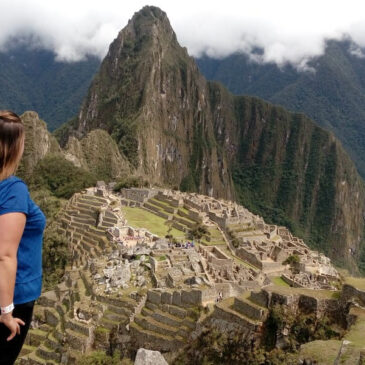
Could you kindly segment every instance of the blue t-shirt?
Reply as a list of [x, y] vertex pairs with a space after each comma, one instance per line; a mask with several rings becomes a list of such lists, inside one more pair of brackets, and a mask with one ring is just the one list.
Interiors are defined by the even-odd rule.
[[24, 181], [13, 175], [5, 179], [0, 181], [0, 215], [12, 212], [22, 212], [26, 214], [26, 222], [23, 234], [20, 241], [17, 253], [17, 265], [16, 280], [14, 292], [14, 304], [22, 304], [36, 299], [41, 295], [42, 283], [42, 250], [43, 234], [46, 223], [46, 218], [42, 211], [34, 202], [31, 198], [27, 186]]

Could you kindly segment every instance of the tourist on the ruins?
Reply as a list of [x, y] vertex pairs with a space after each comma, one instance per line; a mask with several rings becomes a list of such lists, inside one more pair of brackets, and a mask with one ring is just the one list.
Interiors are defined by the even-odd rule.
[[46, 219], [43, 213], [30, 197], [27, 185], [19, 178], [13, 175], [18, 168], [24, 149], [24, 126], [21, 120], [15, 113], [8, 111], [0, 111], [0, 304], [1, 308], [0, 323], [0, 365], [10, 365], [14, 363], [22, 347], [32, 319], [34, 302], [41, 295], [42, 281], [42, 245], [43, 233], [46, 223]]

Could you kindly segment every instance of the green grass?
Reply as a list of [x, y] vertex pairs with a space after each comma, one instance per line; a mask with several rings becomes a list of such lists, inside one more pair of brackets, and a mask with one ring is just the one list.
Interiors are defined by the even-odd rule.
[[212, 238], [223, 238], [223, 237], [220, 231], [215, 227], [211, 228], [208, 228], [209, 233]]
[[290, 287], [289, 284], [286, 283], [282, 278], [278, 276], [279, 277], [272, 277], [271, 280], [276, 286], [289, 287]]
[[[226, 245], [225, 241], [221, 240], [223, 241], [217, 241], [209, 242], [205, 240], [200, 240], [200, 244], [205, 245], [203, 246], [224, 246]], [[223, 247], [219, 247], [221, 248]]]
[[172, 228], [170, 232], [168, 232], [169, 227], [166, 223], [166, 220], [158, 216], [143, 209], [139, 208], [134, 208], [130, 207], [122, 206], [122, 210], [130, 226], [138, 228], [144, 228], [152, 233], [157, 235], [161, 237], [165, 237], [165, 235], [170, 234], [175, 237], [179, 237], [183, 236], [182, 231]]
[[110, 330], [104, 327], [98, 326], [99, 327], [95, 328], [95, 332], [104, 333], [109, 333], [110, 331]]
[[179, 211], [180, 209], [183, 213], [188, 214], [189, 214], [189, 210], [184, 207], [179, 207]]
[[[161, 204], [165, 206], [165, 207], [172, 208], [177, 208], [164, 201], [160, 200], [156, 198], [152, 198], [148, 200], [148, 203], [155, 204], [153, 205]], [[154, 203], [158, 202], [157, 203], [157, 204]]]
[[335, 299], [339, 292], [327, 290], [318, 290], [302, 288], [296, 288], [288, 286], [284, 286], [272, 285], [266, 288], [269, 290], [280, 294], [287, 295], [291, 295], [295, 294], [300, 295], [305, 295], [311, 297], [313, 297], [319, 299]]
[[350, 285], [360, 290], [365, 290], [365, 278], [345, 277], [345, 283]]
[[36, 328], [32, 329], [31, 328], [31, 332], [34, 334], [41, 336], [46, 336], [47, 334], [47, 332], [41, 330]]
[[364, 310], [360, 308], [353, 308], [350, 313], [356, 314], [358, 317], [355, 323], [350, 329], [350, 331], [346, 334], [344, 338], [347, 340], [352, 342], [352, 344], [360, 348], [365, 348], [365, 310]]
[[319, 340], [310, 342], [301, 346], [300, 355], [301, 358], [309, 358], [313, 360], [317, 361], [318, 365], [333, 364], [336, 358], [341, 345], [341, 341], [337, 340], [328, 340], [326, 341]]
[[222, 246], [226, 245], [225, 241], [221, 240], [222, 241], [217, 241], [207, 242], [206, 246], [207, 245], [212, 246]]

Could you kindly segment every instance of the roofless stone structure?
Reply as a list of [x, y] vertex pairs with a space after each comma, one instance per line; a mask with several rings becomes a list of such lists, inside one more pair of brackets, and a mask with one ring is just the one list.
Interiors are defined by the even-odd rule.
[[[338, 274], [327, 257], [310, 249], [302, 240], [295, 237], [284, 227], [266, 224], [262, 219], [236, 203], [196, 194], [154, 189], [125, 189], [116, 194], [104, 182], [98, 182], [97, 186], [75, 194], [60, 214], [58, 232], [67, 237], [72, 257], [62, 282], [52, 291], [43, 293], [35, 308], [34, 320], [20, 359], [20, 364], [37, 364], [52, 363], [73, 364], [78, 357], [94, 349], [107, 349], [111, 346], [136, 350], [140, 347], [161, 351], [168, 361], [193, 336], [197, 336], [203, 323], [209, 323], [220, 329], [244, 328], [247, 338], [258, 336], [271, 306], [277, 303], [297, 308], [305, 307], [320, 316], [339, 310], [340, 302], [334, 298], [312, 294], [334, 290], [338, 282]], [[136, 227], [125, 217], [127, 209], [141, 209], [151, 216], [159, 217], [180, 233], [178, 237], [162, 237], [141, 226]], [[189, 236], [196, 227], [204, 227], [200, 239]], [[290, 285], [284, 291], [272, 282], [278, 278]], [[202, 307], [209, 307], [209, 315], [202, 316]]]

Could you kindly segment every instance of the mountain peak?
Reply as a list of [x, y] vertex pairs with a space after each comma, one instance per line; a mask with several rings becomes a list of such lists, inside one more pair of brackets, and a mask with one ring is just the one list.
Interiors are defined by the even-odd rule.
[[[319, 246], [323, 245], [334, 258], [344, 257], [352, 268], [355, 257], [348, 253], [350, 248], [358, 253], [363, 242], [364, 222], [362, 218], [365, 201], [363, 184], [349, 160], [331, 134], [321, 129], [302, 114], [294, 114], [258, 99], [244, 96], [233, 96], [219, 84], [207, 82], [200, 73], [194, 61], [178, 43], [175, 34], [165, 13], [156, 7], [145, 7], [134, 15], [112, 44], [92, 84], [74, 127], [78, 136], [83, 136], [95, 129], [104, 129], [112, 135], [122, 155], [126, 157], [133, 173], [147, 178], [151, 183], [162, 186], [171, 186], [227, 199], [239, 199], [252, 210], [281, 225], [288, 222], [306, 239], [310, 239]], [[358, 201], [356, 208], [349, 206], [348, 201]]]
[[142, 16], [146, 18], [149, 17], [153, 19], [157, 19], [162, 21], [168, 19], [167, 16], [167, 14], [159, 8], [155, 6], [144, 6], [143, 8], [134, 14], [132, 20], [135, 18], [140, 17]]
[[129, 36], [134, 36], [135, 39], [143, 40], [153, 38], [159, 37], [165, 38], [165, 36], [168, 36], [168, 41], [171, 41], [171, 36], [176, 42], [176, 36], [172, 28], [166, 13], [159, 8], [154, 6], [144, 6], [140, 11], [136, 12], [133, 16], [129, 21], [127, 26], [119, 33], [118, 38]]

